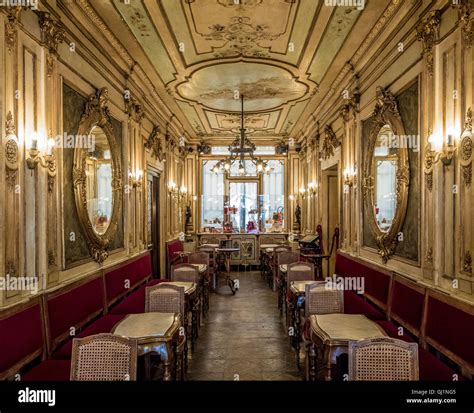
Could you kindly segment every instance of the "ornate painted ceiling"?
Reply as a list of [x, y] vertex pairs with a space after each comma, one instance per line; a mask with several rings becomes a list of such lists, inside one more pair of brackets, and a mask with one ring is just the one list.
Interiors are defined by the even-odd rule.
[[184, 126], [190, 137], [233, 138], [240, 124], [239, 113], [240, 109], [239, 92], [245, 96], [245, 125], [253, 137], [261, 136], [271, 138], [295, 134], [296, 124], [304, 122], [303, 115], [316, 109], [315, 97], [326, 79], [338, 72], [356, 50], [354, 42], [360, 45], [368, 28], [367, 21], [375, 23], [385, 7], [382, 1], [367, 1], [364, 11], [351, 7], [330, 7], [322, 0], [112, 0], [108, 2], [90, 2], [96, 11], [142, 66], [152, 68], [158, 80], [156, 87], [163, 100]]

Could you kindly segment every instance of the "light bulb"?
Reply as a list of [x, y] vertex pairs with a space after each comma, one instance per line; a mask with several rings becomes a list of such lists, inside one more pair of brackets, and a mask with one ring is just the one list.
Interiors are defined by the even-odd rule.
[[263, 166], [262, 163], [258, 162], [260, 163], [257, 163], [257, 171], [260, 172], [263, 170]]
[[231, 165], [229, 164], [231, 163], [227, 162], [224, 164], [224, 168], [226, 171], [230, 170]]

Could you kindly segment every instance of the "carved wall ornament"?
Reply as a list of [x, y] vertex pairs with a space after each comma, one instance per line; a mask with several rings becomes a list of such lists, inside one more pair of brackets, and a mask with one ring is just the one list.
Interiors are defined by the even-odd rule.
[[112, 191], [112, 202], [110, 221], [104, 233], [97, 233], [89, 217], [88, 206], [86, 163], [90, 155], [87, 148], [75, 147], [72, 176], [77, 210], [80, 223], [85, 235], [88, 248], [93, 260], [101, 264], [108, 256], [108, 249], [117, 229], [122, 203], [122, 191], [123, 187], [120, 149], [117, 144], [112, 126], [110, 122], [110, 113], [108, 107], [108, 92], [106, 87], [98, 90], [88, 97], [79, 126], [78, 135], [90, 135], [95, 127], [101, 128], [108, 145], [112, 167], [112, 177], [111, 181]]
[[161, 162], [164, 160], [164, 155], [162, 143], [161, 139], [159, 135], [160, 131], [160, 127], [158, 126], [154, 126], [152, 131], [147, 139], [144, 144], [145, 148], [152, 150], [152, 156]]
[[456, 0], [451, 3], [452, 7], [456, 8], [458, 11], [459, 20], [459, 24], [462, 30], [462, 35], [465, 47], [471, 47], [473, 42], [474, 36], [474, 0]]
[[425, 184], [428, 190], [431, 192], [433, 187], [433, 173], [432, 171], [428, 172], [425, 171]]
[[58, 47], [65, 39], [65, 29], [59, 21], [53, 18], [49, 12], [38, 12], [38, 17], [42, 38], [43, 45], [47, 48], [48, 52], [46, 55], [47, 73], [48, 77], [52, 76], [54, 68], [54, 62], [58, 55]]
[[432, 10], [427, 16], [417, 27], [417, 36], [418, 40], [423, 42], [424, 51], [424, 55], [426, 60], [427, 70], [430, 76], [434, 75], [433, 74], [434, 66], [434, 57], [433, 48], [435, 45], [438, 38], [439, 27], [441, 22], [441, 10]]
[[472, 161], [473, 145], [472, 122], [472, 111], [470, 107], [466, 114], [466, 118], [464, 127], [464, 131], [462, 135], [460, 144], [459, 148], [460, 154], [460, 162], [463, 179], [466, 186], [469, 187], [472, 182]]
[[17, 22], [19, 18], [22, 8], [21, 6], [12, 6], [7, 8], [7, 20], [5, 24], [5, 41], [7, 48], [10, 53], [13, 51], [16, 46], [17, 32]]
[[324, 160], [334, 156], [334, 150], [341, 146], [341, 141], [337, 137], [333, 130], [331, 125], [326, 125], [324, 131], [325, 135], [322, 144], [322, 155]]
[[425, 258], [425, 262], [429, 264], [432, 264], [433, 262], [433, 251], [432, 247], [429, 247], [426, 252]]
[[19, 148], [17, 138], [15, 134], [16, 133], [16, 129], [12, 113], [13, 112], [9, 111], [6, 117], [5, 132], [6, 130], [5, 154], [6, 176], [7, 187], [11, 192], [15, 187], [17, 180], [19, 164]]
[[356, 87], [352, 92], [348, 98], [344, 99], [344, 102], [340, 109], [340, 115], [344, 122], [350, 121], [348, 120], [352, 110], [353, 114], [359, 113], [360, 96], [361, 96], [359, 89]]
[[143, 108], [133, 96], [125, 95], [124, 94], [125, 111], [132, 119], [138, 123], [141, 123], [145, 115]]
[[387, 191], [394, 192], [396, 207], [390, 226], [382, 228], [377, 221], [376, 212], [377, 205], [375, 197], [377, 181], [377, 164], [374, 160], [375, 150], [379, 143], [379, 137], [384, 137], [388, 132], [400, 136], [405, 135], [405, 131], [395, 98], [388, 90], [377, 87], [377, 98], [373, 114], [374, 120], [371, 130], [363, 167], [363, 175], [362, 180], [363, 186], [365, 221], [368, 225], [377, 244], [378, 252], [385, 264], [394, 253], [398, 242], [398, 237], [404, 223], [408, 202], [408, 191], [410, 183], [410, 171], [408, 157], [408, 151], [405, 145], [390, 151], [386, 158], [390, 162], [396, 165], [396, 176], [393, 189], [387, 187]]
[[472, 274], [472, 259], [470, 251], [466, 251], [464, 255], [463, 264], [463, 271], [467, 273]]

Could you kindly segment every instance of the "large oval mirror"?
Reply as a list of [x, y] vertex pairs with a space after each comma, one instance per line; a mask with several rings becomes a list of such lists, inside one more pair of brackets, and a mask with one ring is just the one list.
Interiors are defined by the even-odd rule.
[[107, 137], [103, 129], [98, 126], [94, 126], [91, 131], [90, 135], [94, 144], [93, 150], [87, 153], [85, 161], [87, 181], [86, 186], [86, 195], [87, 209], [90, 221], [95, 232], [99, 235], [103, 235], [109, 226], [112, 215], [113, 201], [112, 172], [112, 161], [111, 152]]
[[108, 250], [117, 228], [121, 209], [122, 191], [121, 160], [120, 151], [117, 145], [110, 119], [109, 111], [107, 107], [107, 91], [104, 87], [89, 97], [80, 122], [78, 133], [78, 137], [88, 137], [84, 140], [92, 144], [86, 147], [79, 145], [75, 148], [73, 174], [73, 180], [78, 216], [85, 234], [89, 250], [94, 260], [101, 263], [108, 257]]
[[374, 149], [373, 160], [373, 169], [375, 173], [374, 181], [375, 197], [374, 213], [376, 222], [381, 231], [385, 232], [389, 231], [395, 217], [396, 209], [397, 162], [398, 158], [397, 153], [398, 149], [391, 147], [390, 142], [394, 142], [394, 133], [389, 124], [387, 124], [380, 129]]
[[366, 149], [363, 176], [363, 186], [365, 221], [368, 225], [378, 248], [378, 252], [385, 263], [393, 253], [400, 239], [407, 208], [410, 173], [406, 136], [403, 123], [398, 110], [396, 99], [389, 91], [379, 87], [377, 91], [376, 105], [373, 114], [373, 122]]

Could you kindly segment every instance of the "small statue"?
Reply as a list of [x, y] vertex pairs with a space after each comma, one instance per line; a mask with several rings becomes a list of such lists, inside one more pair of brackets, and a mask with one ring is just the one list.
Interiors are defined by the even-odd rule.
[[191, 203], [190, 203], [186, 206], [185, 217], [185, 225], [188, 226], [191, 224], [192, 213], [191, 210]]
[[302, 225], [301, 224], [301, 208], [299, 204], [300, 203], [297, 203], [295, 211], [295, 219], [298, 226]]

